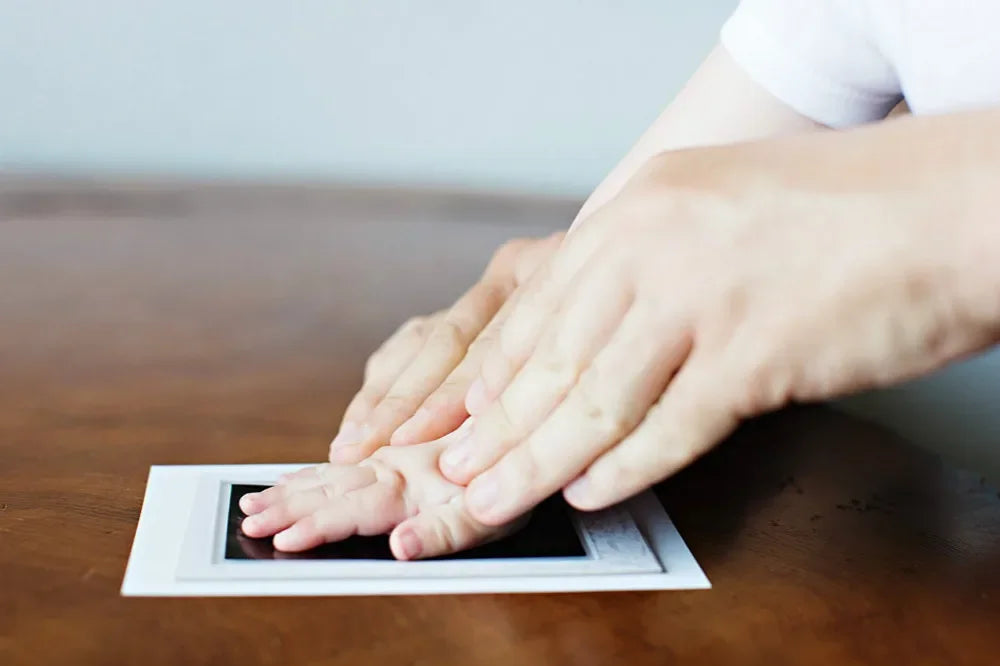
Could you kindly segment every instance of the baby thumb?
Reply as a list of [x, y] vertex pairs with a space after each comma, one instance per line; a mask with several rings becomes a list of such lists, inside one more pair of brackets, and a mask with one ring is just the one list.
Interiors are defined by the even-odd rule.
[[460, 494], [447, 503], [429, 508], [399, 524], [390, 534], [390, 547], [395, 558], [399, 560], [411, 560], [451, 554], [503, 536], [510, 532], [510, 526], [495, 527], [483, 525], [473, 519], [467, 512], [464, 505], [463, 498]]

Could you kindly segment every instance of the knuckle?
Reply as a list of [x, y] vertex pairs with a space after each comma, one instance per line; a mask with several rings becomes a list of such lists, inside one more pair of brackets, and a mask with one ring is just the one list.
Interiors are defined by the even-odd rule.
[[789, 383], [780, 370], [772, 367], [770, 363], [756, 363], [745, 373], [737, 404], [737, 412], [741, 417], [746, 418], [758, 415], [775, 409], [787, 402], [789, 394]]
[[510, 395], [503, 391], [494, 402], [495, 408], [491, 425], [500, 430], [500, 440], [504, 442], [511, 440], [516, 429], [517, 421], [517, 412], [510, 403]]
[[464, 546], [461, 526], [456, 524], [457, 518], [453, 516], [439, 515], [433, 520], [429, 526], [433, 534], [438, 547], [441, 551], [450, 553], [458, 550]]
[[577, 365], [568, 359], [553, 347], [540, 354], [536, 366], [546, 386], [562, 395], [566, 394], [577, 382], [580, 377], [580, 372]]
[[398, 328], [398, 333], [402, 335], [419, 335], [425, 331], [431, 318], [430, 316], [422, 315], [409, 318]]
[[497, 337], [497, 343], [494, 348], [494, 355], [503, 367], [513, 366], [516, 360], [524, 355], [524, 349], [530, 336], [523, 323], [516, 320], [508, 320], [507, 324], [502, 328]]
[[451, 316], [445, 318], [436, 325], [427, 342], [428, 347], [439, 353], [452, 357], [466, 349], [468, 338], [465, 329]]
[[360, 410], [369, 410], [375, 406], [379, 400], [379, 392], [368, 381], [361, 389], [350, 404], [350, 408], [355, 411]]
[[380, 350], [372, 354], [366, 361], [364, 367], [364, 377], [366, 381], [370, 380], [373, 376], [378, 375], [381, 368], [383, 367], [385, 358], [384, 353]]
[[509, 240], [500, 245], [493, 255], [491, 261], [491, 265], [507, 265], [514, 261], [527, 245], [531, 243], [531, 239], [524, 237], [518, 237]]
[[403, 490], [406, 484], [405, 477], [390, 461], [399, 456], [389, 447], [381, 447], [360, 464], [371, 469], [375, 477], [375, 483], [389, 495]]
[[469, 387], [469, 381], [454, 379], [447, 379], [425, 400], [422, 406], [432, 412], [444, 410], [448, 410], [457, 405], [464, 405], [464, 401]]
[[693, 446], [698, 434], [693, 431], [696, 427], [684, 414], [668, 414], [661, 404], [651, 410], [649, 420], [640, 440], [636, 442], [636, 449], [630, 457], [631, 467], [636, 474], [643, 474], [658, 479], [684, 466], [696, 456]]
[[389, 392], [382, 400], [378, 407], [376, 417], [382, 417], [412, 410], [413, 408], [413, 402], [411, 398], [404, 394], [396, 392]]
[[515, 420], [517, 416], [509, 402], [509, 397], [501, 393], [490, 405], [487, 411], [477, 420], [476, 431], [490, 434], [480, 442], [483, 452], [490, 452], [494, 454], [502, 454], [514, 447], [518, 440], [518, 428]]
[[516, 453], [510, 456], [511, 470], [516, 480], [515, 487], [520, 488], [522, 492], [538, 492], [544, 484], [543, 471], [545, 467], [541, 462], [535, 449], [529, 446], [525, 446], [517, 449]]
[[603, 378], [607, 375], [593, 362], [581, 375], [574, 394], [574, 400], [578, 406], [579, 411], [595, 430], [607, 440], [621, 440], [636, 428], [641, 418], [641, 413], [634, 409], [630, 409], [630, 404], [618, 395], [601, 394], [599, 387], [612, 385]]
[[320, 489], [323, 495], [326, 502], [332, 502], [338, 499], [339, 495], [334, 488], [333, 484], [329, 483], [324, 483], [320, 485]]
[[494, 352], [485, 357], [480, 369], [480, 377], [486, 386], [488, 394], [495, 394], [498, 388], [504, 386], [507, 380], [512, 374], [514, 365], [510, 359], [500, 350], [495, 350]]
[[470, 344], [467, 355], [479, 354], [486, 351], [497, 347], [498, 339], [497, 331], [493, 326], [481, 332]]
[[361, 392], [355, 396], [345, 411], [344, 417], [345, 421], [362, 421], [374, 409], [378, 402], [378, 398], [373, 392], [364, 387]]
[[620, 405], [603, 403], [600, 399], [592, 396], [590, 390], [582, 390], [578, 400], [580, 407], [579, 411], [588, 424], [588, 429], [594, 432], [602, 439], [607, 442], [616, 442], [622, 439], [633, 429], [635, 424], [621, 410]]

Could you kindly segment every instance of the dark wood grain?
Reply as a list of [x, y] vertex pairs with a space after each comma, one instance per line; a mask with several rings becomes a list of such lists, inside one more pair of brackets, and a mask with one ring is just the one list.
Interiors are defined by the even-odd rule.
[[383, 598], [125, 599], [118, 594], [150, 464], [287, 462], [320, 459], [369, 352], [405, 317], [447, 304], [477, 275], [493, 247], [506, 238], [564, 226], [575, 212], [572, 202], [437, 193], [325, 188], [5, 180], [0, 190], [0, 664], [608, 664], [612, 663], [885, 664], [994, 664], [1000, 659], [1000, 497], [976, 475], [956, 471], [882, 430], [821, 408], [796, 409], [749, 424], [723, 446], [658, 490], [715, 587], [709, 591], [506, 596], [500, 595]]

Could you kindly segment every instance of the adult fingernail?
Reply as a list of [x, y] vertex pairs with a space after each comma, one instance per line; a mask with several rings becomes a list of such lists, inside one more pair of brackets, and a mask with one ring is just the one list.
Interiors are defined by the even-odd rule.
[[403, 445], [414, 444], [431, 420], [431, 411], [425, 408], [420, 408], [414, 415], [400, 426], [392, 435], [390, 439], [390, 445]]
[[480, 515], [488, 513], [496, 503], [499, 496], [499, 483], [494, 474], [487, 473], [474, 480], [467, 489], [466, 500], [469, 507], [473, 512]]
[[412, 529], [405, 529], [400, 533], [399, 538], [400, 547], [406, 559], [414, 559], [420, 556], [423, 550], [421, 540]]
[[441, 462], [442, 470], [453, 473], [462, 471], [470, 459], [473, 446], [472, 437], [472, 432], [470, 431], [465, 433], [457, 442], [449, 446], [441, 456]]
[[341, 448], [359, 443], [363, 435], [363, 427], [353, 422], [348, 421], [344, 423], [337, 435], [331, 443], [331, 448]]
[[586, 476], [579, 477], [564, 488], [563, 494], [566, 501], [575, 506], [585, 503], [590, 492], [590, 483]]
[[465, 401], [467, 411], [472, 415], [482, 412], [485, 408], [488, 402], [488, 397], [485, 383], [482, 378], [477, 378], [470, 387], [467, 392]]

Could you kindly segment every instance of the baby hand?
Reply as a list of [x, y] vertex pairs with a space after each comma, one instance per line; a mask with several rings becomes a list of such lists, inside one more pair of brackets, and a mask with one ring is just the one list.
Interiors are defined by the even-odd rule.
[[438, 441], [406, 447], [383, 447], [358, 464], [320, 464], [285, 476], [271, 489], [242, 496], [239, 507], [249, 516], [242, 522], [242, 530], [249, 537], [273, 537], [274, 548], [281, 551], [298, 552], [355, 535], [375, 535], [390, 532], [390, 547], [395, 558], [407, 560], [450, 554], [502, 536], [510, 531], [510, 526], [488, 527], [472, 519], [465, 509], [463, 488], [445, 479], [438, 469], [438, 458], [445, 447]]

